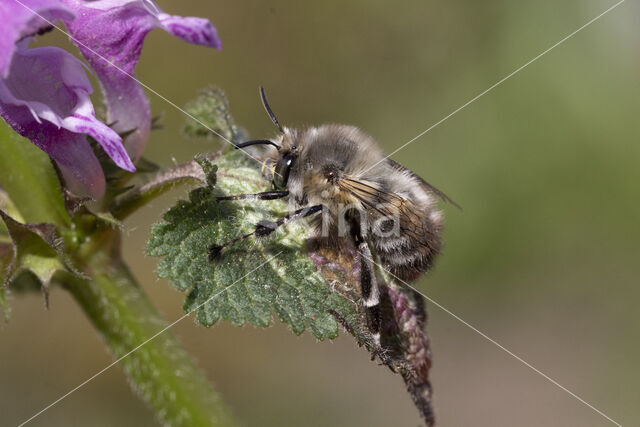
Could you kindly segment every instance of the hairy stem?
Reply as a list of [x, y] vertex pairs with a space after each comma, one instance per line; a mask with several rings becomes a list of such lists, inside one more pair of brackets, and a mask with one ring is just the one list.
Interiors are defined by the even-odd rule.
[[[150, 201], [169, 191], [178, 185], [191, 183], [192, 184], [203, 183], [206, 178], [199, 164], [195, 160], [178, 165], [171, 169], [157, 173], [146, 183], [129, 191], [112, 202], [109, 209], [116, 219], [122, 220]], [[217, 152], [204, 157], [210, 161], [214, 161], [221, 156], [222, 152]]]
[[236, 424], [227, 408], [207, 380], [170, 331], [161, 332], [167, 324], [159, 315], [127, 267], [116, 254], [119, 237], [115, 231], [95, 235], [91, 243], [78, 251], [76, 260], [90, 276], [92, 280], [84, 280], [65, 272], [58, 272], [55, 279], [68, 289], [104, 338], [106, 343], [126, 372], [132, 388], [147, 402], [163, 424], [175, 426], [232, 426]]

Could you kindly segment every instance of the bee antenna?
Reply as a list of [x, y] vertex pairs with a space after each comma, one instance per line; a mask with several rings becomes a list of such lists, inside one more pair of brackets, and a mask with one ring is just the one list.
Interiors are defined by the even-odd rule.
[[259, 86], [259, 89], [262, 102], [265, 109], [271, 120], [281, 133], [285, 133], [283, 129], [272, 110], [271, 109], [267, 100], [264, 88], [261, 86]]
[[241, 143], [235, 145], [235, 149], [237, 149], [244, 148], [249, 146], [262, 144], [267, 145], [271, 145], [275, 147], [276, 147], [276, 149], [280, 150], [280, 146], [273, 142], [273, 141], [265, 139], [259, 139], [257, 140], [252, 140]]

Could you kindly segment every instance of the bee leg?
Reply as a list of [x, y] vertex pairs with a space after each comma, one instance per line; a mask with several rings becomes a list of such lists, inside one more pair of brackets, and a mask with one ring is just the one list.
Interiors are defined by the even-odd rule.
[[380, 304], [380, 292], [375, 273], [374, 266], [372, 260], [372, 254], [366, 241], [362, 241], [357, 245], [358, 255], [360, 263], [360, 278], [363, 300], [367, 313], [367, 318], [368, 326], [376, 345], [380, 347], [380, 335], [382, 315]]
[[322, 205], [314, 205], [316, 206], [305, 207], [289, 213], [276, 221], [262, 221], [256, 225], [255, 229], [251, 232], [220, 245], [213, 245], [208, 248], [210, 262], [220, 257], [220, 255], [223, 249], [238, 242], [242, 241], [252, 236], [261, 237], [268, 236], [279, 227], [288, 223], [288, 222], [306, 217], [316, 213], [322, 210]]
[[363, 302], [366, 310], [368, 327], [376, 346], [380, 348], [380, 336], [382, 320], [382, 313], [380, 303], [380, 291], [376, 277], [372, 254], [368, 244], [363, 236], [358, 215], [349, 215], [350, 231], [358, 253], [358, 260], [360, 264], [360, 282]]
[[217, 197], [217, 201], [230, 200], [272, 200], [276, 199], [283, 198], [289, 195], [289, 191], [267, 191], [259, 193], [251, 194], [241, 194], [226, 196]]

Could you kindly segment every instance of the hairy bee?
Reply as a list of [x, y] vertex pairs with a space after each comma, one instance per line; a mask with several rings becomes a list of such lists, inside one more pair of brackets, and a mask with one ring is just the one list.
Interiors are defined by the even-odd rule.
[[241, 148], [264, 144], [264, 175], [273, 182], [273, 190], [255, 194], [242, 194], [218, 198], [222, 200], [267, 200], [287, 198], [292, 206], [291, 212], [277, 221], [260, 222], [254, 231], [224, 244], [211, 246], [209, 252], [211, 260], [217, 258], [225, 247], [252, 236], [265, 236], [289, 221], [314, 216], [319, 234], [331, 242], [349, 241], [358, 253], [356, 260], [359, 264], [362, 304], [366, 309], [368, 326], [374, 341], [379, 346], [382, 323], [381, 297], [375, 273], [374, 255], [386, 270], [403, 281], [413, 280], [429, 269], [441, 246], [442, 213], [435, 207], [436, 198], [450, 200], [441, 192], [411, 171], [385, 156], [372, 137], [352, 126], [331, 124], [303, 129], [292, 129], [281, 126], [268, 104], [262, 86], [260, 91], [264, 107], [280, 134], [274, 138], [248, 141], [235, 146]]

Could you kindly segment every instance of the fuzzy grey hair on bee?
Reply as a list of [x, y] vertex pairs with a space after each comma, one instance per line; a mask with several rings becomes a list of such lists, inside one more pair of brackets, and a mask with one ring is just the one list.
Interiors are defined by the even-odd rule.
[[293, 207], [292, 211], [276, 221], [262, 222], [250, 233], [220, 245], [214, 245], [209, 248], [210, 259], [215, 260], [227, 246], [246, 238], [267, 236], [279, 227], [291, 221], [307, 217], [314, 217], [319, 234], [331, 241], [349, 241], [358, 254], [355, 261], [359, 264], [362, 304], [366, 310], [368, 327], [375, 342], [380, 345], [381, 320], [380, 294], [374, 262], [374, 256], [387, 271], [404, 281], [414, 280], [430, 268], [441, 247], [442, 214], [435, 205], [438, 198], [452, 202], [448, 197], [414, 173], [385, 156], [373, 138], [354, 126], [338, 124], [329, 124], [303, 129], [293, 129], [281, 126], [269, 105], [264, 90], [260, 86], [260, 94], [265, 110], [280, 133], [275, 138], [252, 140], [237, 144], [238, 149], [260, 144], [265, 146], [263, 171], [273, 186], [272, 190], [259, 193], [220, 197], [219, 200], [267, 200], [288, 198]]

